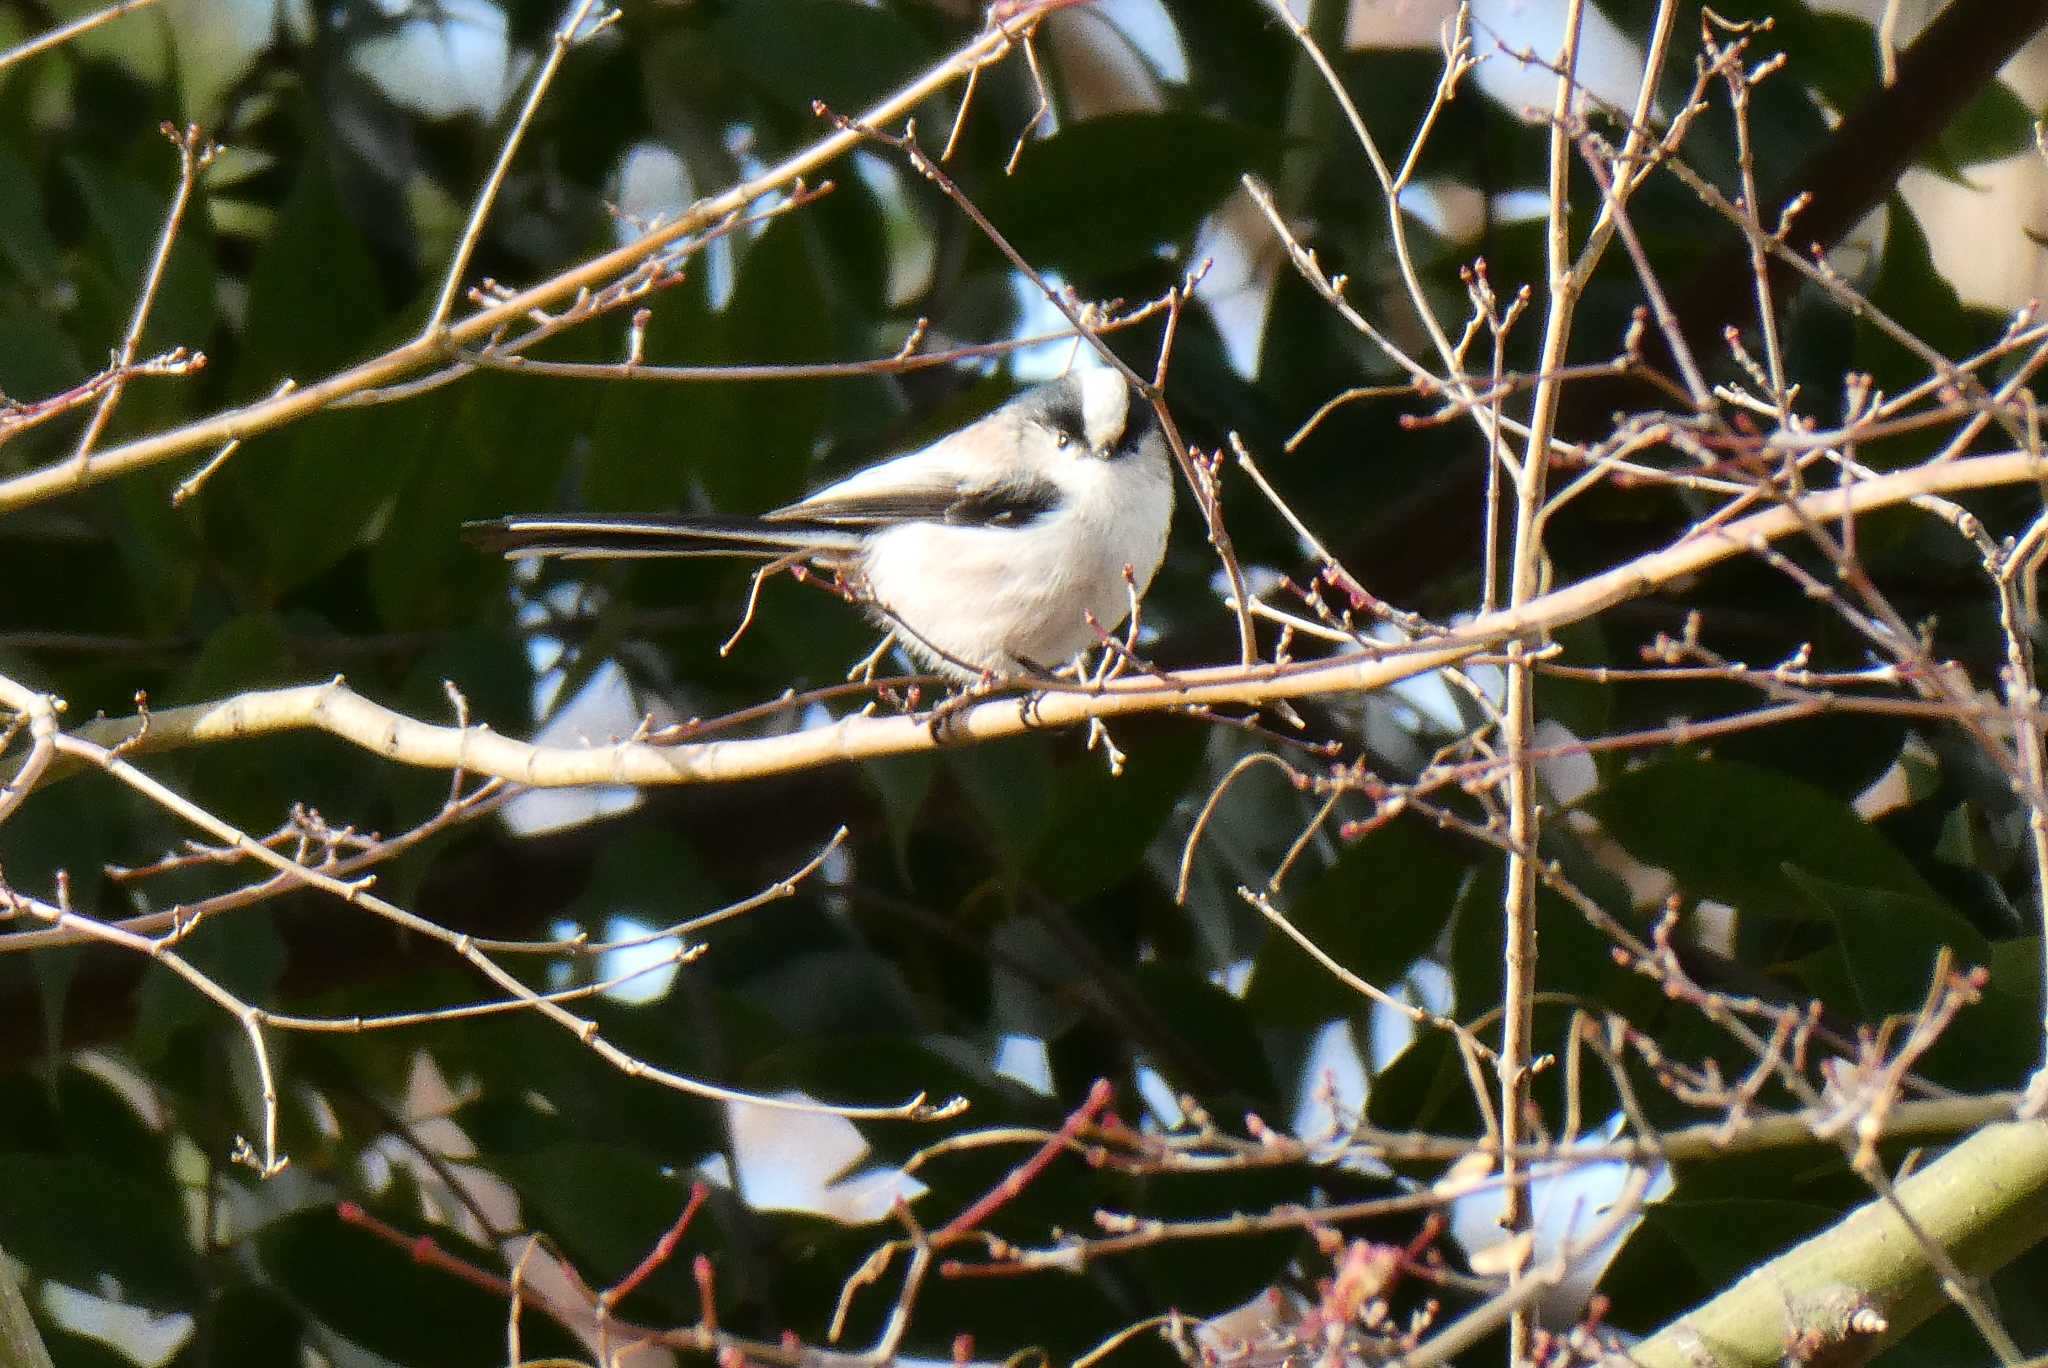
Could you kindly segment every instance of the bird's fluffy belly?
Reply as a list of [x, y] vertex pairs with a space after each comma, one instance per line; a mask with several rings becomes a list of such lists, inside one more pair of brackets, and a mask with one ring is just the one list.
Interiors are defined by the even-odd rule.
[[[1075, 564], [1059, 553], [1073, 546], [1044, 526], [1023, 529], [968, 527], [921, 523], [896, 527], [874, 538], [862, 563], [865, 586], [878, 609], [914, 652], [938, 667], [968, 677], [985, 670], [1006, 675], [1028, 664], [1054, 669], [1097, 642], [1084, 614], [1092, 611], [1104, 630], [1111, 630], [1127, 617], [1128, 599], [1117, 567], [1109, 576], [1117, 592], [1092, 602], [1087, 589], [1103, 585], [1101, 567]], [[933, 566], [946, 566], [944, 575], [930, 573]]]

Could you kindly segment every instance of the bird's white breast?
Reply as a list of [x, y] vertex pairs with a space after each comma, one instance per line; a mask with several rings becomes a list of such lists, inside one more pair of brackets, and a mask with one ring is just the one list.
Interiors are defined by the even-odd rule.
[[1155, 445], [1112, 460], [1085, 453], [1059, 462], [1053, 475], [1064, 496], [1061, 507], [1022, 526], [956, 526], [934, 523], [909, 523], [875, 535], [861, 561], [867, 590], [887, 620], [899, 628], [916, 654], [958, 673], [1012, 673], [1025, 664], [1054, 669], [1098, 643], [1089, 613], [1104, 631], [1113, 631], [1128, 618], [1132, 593], [1123, 573], [1129, 565], [1138, 594], [1147, 589], [1163, 558], [1173, 503], [1172, 473], [1163, 449]]

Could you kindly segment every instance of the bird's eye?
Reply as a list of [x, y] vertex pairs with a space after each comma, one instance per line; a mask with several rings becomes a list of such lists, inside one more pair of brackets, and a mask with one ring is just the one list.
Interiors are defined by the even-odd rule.
[[1070, 434], [1064, 431], [1057, 431], [1055, 438], [1056, 449], [1065, 450], [1070, 446], [1073, 440]]

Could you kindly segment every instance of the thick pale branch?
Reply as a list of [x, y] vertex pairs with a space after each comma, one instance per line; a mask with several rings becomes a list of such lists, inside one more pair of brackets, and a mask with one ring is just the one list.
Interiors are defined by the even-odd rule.
[[[946, 741], [984, 741], [1114, 716], [1223, 705], [1259, 706], [1285, 699], [1372, 690], [1444, 667], [1506, 642], [1559, 629], [1823, 521], [1905, 503], [1917, 496], [2037, 481], [2048, 476], [2048, 459], [2018, 451], [1909, 470], [1823, 491], [1724, 525], [1511, 608], [1479, 616], [1458, 632], [1378, 655], [1249, 668], [1230, 666], [1115, 681], [1099, 689], [990, 700], [956, 708], [941, 729]], [[825, 764], [932, 750], [941, 744], [925, 717], [855, 717], [785, 735], [667, 745], [633, 741], [583, 748], [535, 746], [483, 728], [438, 726], [419, 722], [359, 696], [338, 680], [324, 684], [244, 694], [219, 702], [151, 712], [147, 718], [87, 723], [77, 734], [102, 745], [122, 745], [127, 756], [290, 730], [322, 729], [398, 762], [496, 776], [538, 788], [620, 783], [647, 786], [731, 781], [799, 771]]]
[[[1793, 1324], [1818, 1293], [1839, 1287], [1852, 1289], [1881, 1316], [1868, 1347], [1888, 1345], [1947, 1304], [1935, 1274], [1897, 1212], [1881, 1198], [1748, 1275], [1741, 1282], [1630, 1351], [1631, 1360], [1645, 1368], [1692, 1368], [1703, 1349], [1720, 1368], [1774, 1367], [1783, 1360], [1790, 1334], [1815, 1335], [1836, 1327]], [[2014, 1122], [1987, 1127], [1896, 1188], [1899, 1199], [1917, 1222], [1970, 1274], [2000, 1267], [2048, 1234], [2048, 1122]]]

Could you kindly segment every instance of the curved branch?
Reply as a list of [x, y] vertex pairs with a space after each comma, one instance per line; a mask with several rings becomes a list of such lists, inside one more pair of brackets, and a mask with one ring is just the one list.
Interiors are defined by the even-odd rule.
[[1219, 667], [1113, 682], [1099, 687], [957, 705], [937, 731], [924, 716], [854, 716], [786, 735], [665, 745], [633, 740], [586, 748], [536, 746], [478, 726], [437, 726], [418, 721], [356, 694], [340, 677], [323, 684], [247, 693], [224, 700], [85, 724], [75, 735], [129, 756], [290, 730], [321, 729], [398, 763], [500, 777], [536, 788], [628, 783], [645, 786], [717, 783], [794, 772], [826, 764], [929, 751], [952, 741], [986, 741], [1116, 716], [1228, 705], [1260, 706], [1284, 699], [1373, 690], [1459, 662], [1512, 640], [1538, 637], [1816, 524], [1937, 494], [2048, 479], [2048, 457], [2012, 452], [1912, 469], [1811, 494], [1716, 528], [1700, 530], [1666, 548], [1510, 608], [1479, 616], [1459, 631], [1375, 654], [1251, 668]]

